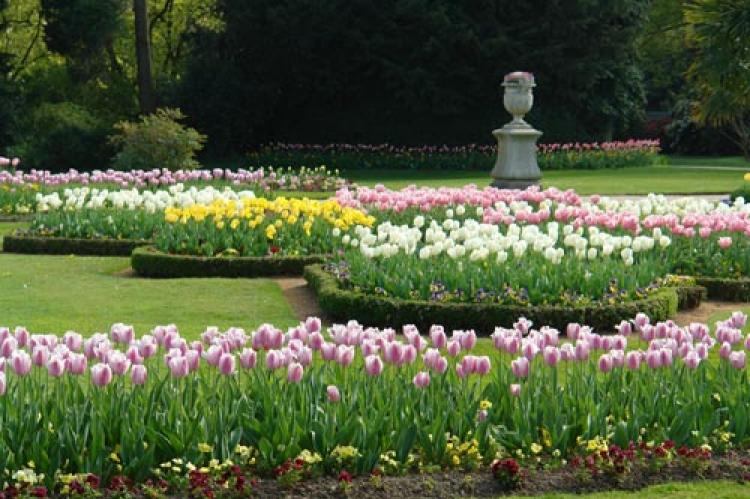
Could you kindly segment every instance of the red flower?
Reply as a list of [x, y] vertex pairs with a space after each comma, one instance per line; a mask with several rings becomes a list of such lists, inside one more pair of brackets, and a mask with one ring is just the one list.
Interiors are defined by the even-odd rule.
[[97, 475], [91, 474], [90, 474], [85, 478], [85, 483], [91, 487], [93, 489], [98, 489], [100, 485], [100, 479]]
[[275, 254], [279, 252], [281, 249], [280, 247], [276, 246], [271, 246], [270, 249], [271, 254]]
[[352, 475], [348, 472], [346, 470], [342, 470], [340, 473], [338, 478], [339, 482], [344, 482], [351, 483], [352, 481]]
[[32, 488], [31, 495], [33, 497], [43, 498], [48, 496], [48, 493], [46, 487], [42, 486]]

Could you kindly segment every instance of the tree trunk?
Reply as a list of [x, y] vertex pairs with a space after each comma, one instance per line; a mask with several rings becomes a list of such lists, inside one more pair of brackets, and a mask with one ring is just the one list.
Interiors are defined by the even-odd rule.
[[137, 70], [137, 78], [139, 97], [139, 104], [141, 113], [145, 115], [155, 112], [155, 102], [152, 85], [151, 71], [149, 25], [147, 6], [146, 0], [133, 0], [133, 8], [135, 16], [135, 27]]

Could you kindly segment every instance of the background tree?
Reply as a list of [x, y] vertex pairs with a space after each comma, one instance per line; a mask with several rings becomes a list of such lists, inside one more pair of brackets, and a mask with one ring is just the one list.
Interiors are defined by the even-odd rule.
[[139, 102], [141, 114], [145, 115], [150, 114], [155, 110], [155, 99], [153, 94], [151, 66], [151, 47], [149, 23], [147, 4], [146, 0], [133, 0], [133, 7], [135, 26], [136, 54], [137, 64], [137, 79], [139, 94]]
[[703, 124], [726, 125], [732, 140], [739, 146], [746, 158], [750, 159], [750, 0], [695, 0], [686, 4], [684, 13], [687, 24], [686, 34], [689, 45], [694, 52], [692, 62], [687, 71], [688, 80], [693, 85], [696, 96], [693, 110], [696, 121]]

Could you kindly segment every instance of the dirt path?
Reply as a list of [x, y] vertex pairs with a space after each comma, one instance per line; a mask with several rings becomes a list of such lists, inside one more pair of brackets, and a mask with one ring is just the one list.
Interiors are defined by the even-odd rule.
[[281, 289], [285, 297], [290, 304], [297, 317], [302, 320], [312, 316], [323, 318], [323, 313], [318, 304], [317, 299], [312, 289], [308, 287], [305, 279], [290, 277], [288, 278], [274, 278], [273, 281], [277, 283]]
[[693, 322], [707, 323], [711, 315], [718, 312], [730, 312], [741, 310], [749, 305], [747, 303], [737, 302], [709, 301], [703, 301], [697, 309], [689, 310], [679, 311], [673, 320], [680, 326], [685, 326]]

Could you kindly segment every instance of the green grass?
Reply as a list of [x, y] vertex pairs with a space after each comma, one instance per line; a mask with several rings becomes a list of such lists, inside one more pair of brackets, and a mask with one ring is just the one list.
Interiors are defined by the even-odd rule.
[[747, 485], [726, 481], [704, 481], [689, 483], [669, 483], [652, 486], [635, 492], [616, 491], [588, 494], [547, 494], [535, 497], [539, 499], [572, 499], [580, 497], [610, 499], [641, 499], [664, 498], [697, 499], [708, 497], [715, 499], [737, 499], [750, 497], [750, 490]]
[[711, 166], [727, 167], [750, 168], [750, 161], [740, 156], [693, 156], [671, 155], [666, 157], [668, 165], [677, 166], [698, 166], [713, 167]]
[[[651, 192], [664, 193], [727, 193], [737, 188], [743, 182], [741, 172], [722, 170], [712, 171], [709, 177], [705, 170], [677, 169], [666, 166], [652, 166], [617, 169], [552, 171], [544, 172], [542, 182], [544, 187], [556, 187], [560, 189], [573, 189], [582, 194], [647, 194]], [[392, 170], [361, 170], [344, 172], [344, 176], [361, 185], [373, 186], [379, 182], [392, 189], [400, 189], [414, 183], [421, 186], [438, 187], [442, 186], [457, 187], [472, 183], [482, 187], [490, 184], [489, 167], [487, 172], [465, 171]]]
[[55, 256], [37, 256], [0, 254], [0, 324], [7, 326], [23, 325], [33, 332], [62, 334], [67, 330], [74, 330], [86, 335], [99, 331], [108, 331], [111, 324], [121, 322], [135, 325], [137, 334], [144, 334], [157, 325], [175, 323], [186, 338], [195, 339], [209, 324], [224, 328], [235, 326], [251, 329], [267, 321], [283, 328], [299, 323], [276, 282], [263, 279], [193, 279], [151, 280], [119, 275], [130, 266], [127, 258]]

